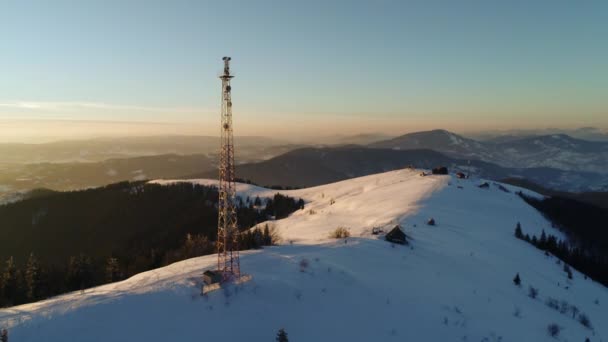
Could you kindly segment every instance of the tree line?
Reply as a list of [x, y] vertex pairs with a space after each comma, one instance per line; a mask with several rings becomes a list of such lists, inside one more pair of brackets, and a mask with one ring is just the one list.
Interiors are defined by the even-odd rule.
[[[539, 248], [546, 250], [562, 259], [586, 275], [603, 284], [608, 286], [608, 229], [605, 228], [608, 221], [608, 209], [574, 199], [563, 197], [558, 195], [549, 197], [540, 198], [528, 196], [519, 191], [518, 195], [544, 215], [553, 225], [567, 236], [567, 240], [559, 242], [554, 236], [546, 243], [539, 241], [543, 236], [536, 238]], [[529, 242], [534, 243], [532, 236]]]
[[[125, 279], [135, 274], [167, 265], [180, 260], [214, 253], [217, 234], [217, 188], [181, 183], [164, 186], [139, 182], [124, 182], [96, 189], [53, 194], [42, 198], [36, 198], [0, 207], [0, 222], [9, 223], [0, 230], [0, 241], [12, 241], [0, 245], [0, 307], [27, 303], [64, 293]], [[237, 214], [243, 249], [257, 248], [275, 243], [276, 238], [268, 225], [249, 231], [248, 229], [270, 218], [280, 219], [303, 207], [304, 201], [278, 194], [270, 198], [237, 198]]]
[[577, 246], [573, 246], [565, 240], [561, 240], [552, 234], [547, 235], [543, 229], [540, 236], [525, 234], [522, 229], [520, 223], [517, 223], [514, 234], [516, 238], [523, 240], [546, 252], [546, 254], [552, 254], [564, 262], [564, 270], [570, 279], [572, 279], [572, 273], [570, 266], [596, 281], [608, 287], [608, 258], [602, 256], [585, 250]]

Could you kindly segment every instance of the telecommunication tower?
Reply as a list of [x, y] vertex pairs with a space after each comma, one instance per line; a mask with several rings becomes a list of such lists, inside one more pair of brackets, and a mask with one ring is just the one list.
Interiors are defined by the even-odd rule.
[[224, 65], [223, 73], [219, 77], [222, 82], [221, 125], [221, 141], [219, 167], [219, 193], [218, 216], [218, 237], [217, 241], [218, 259], [218, 271], [222, 277], [222, 281], [238, 280], [240, 276], [239, 245], [239, 233], [237, 225], [236, 198], [235, 172], [234, 153], [234, 142], [232, 120], [231, 80], [234, 76], [230, 74], [230, 57], [223, 57]]

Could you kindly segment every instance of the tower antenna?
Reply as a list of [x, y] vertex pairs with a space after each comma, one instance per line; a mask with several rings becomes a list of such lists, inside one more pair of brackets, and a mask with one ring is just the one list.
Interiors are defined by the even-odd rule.
[[218, 259], [218, 271], [221, 275], [223, 281], [238, 280], [240, 277], [239, 244], [239, 232], [237, 224], [234, 149], [234, 144], [232, 114], [231, 87], [230, 83], [233, 76], [230, 72], [230, 57], [223, 57], [224, 65], [223, 73], [219, 77], [222, 83], [221, 120], [219, 175], [218, 231], [217, 247]]

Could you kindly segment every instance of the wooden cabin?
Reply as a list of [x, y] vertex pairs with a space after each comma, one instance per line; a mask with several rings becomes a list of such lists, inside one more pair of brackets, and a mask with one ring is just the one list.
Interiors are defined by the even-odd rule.
[[406, 235], [403, 231], [399, 225], [396, 225], [391, 231], [386, 234], [385, 239], [390, 242], [406, 245], [407, 241]]

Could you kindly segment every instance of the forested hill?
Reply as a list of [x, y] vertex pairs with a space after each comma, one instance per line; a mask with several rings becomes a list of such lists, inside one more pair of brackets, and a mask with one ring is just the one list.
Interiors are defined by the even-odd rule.
[[[47, 263], [62, 263], [71, 256], [84, 253], [93, 258], [124, 254], [137, 255], [146, 255], [157, 249], [177, 247], [182, 242], [187, 234], [200, 234], [212, 240], [216, 238], [217, 220], [217, 192], [215, 187], [186, 183], [164, 185], [152, 184], [141, 181], [118, 183], [98, 188], [79, 191], [50, 193], [18, 202], [0, 206], [0, 241], [11, 241], [0, 246], [0, 261], [11, 256], [15, 257], [18, 264], [23, 264], [31, 252]], [[276, 216], [275, 210], [281, 213], [291, 212], [299, 207], [293, 198], [287, 201], [280, 195], [268, 212], [259, 209], [266, 206], [253, 208], [254, 199], [243, 198], [238, 212], [240, 228], [247, 228], [266, 219], [266, 215]]]
[[[161, 185], [141, 181], [119, 183], [99, 188], [72, 192], [48, 192], [16, 203], [0, 206], [0, 271], [4, 275], [0, 281], [0, 293], [15, 292], [11, 299], [16, 299], [3, 304], [13, 304], [25, 301], [25, 293], [11, 289], [21, 283], [36, 281], [42, 285], [34, 287], [43, 292], [28, 299], [32, 300], [67, 291], [95, 285], [123, 278], [190, 257], [213, 253], [217, 227], [217, 191], [215, 187], [188, 183], [180, 183]], [[270, 216], [281, 218], [302, 207], [304, 202], [276, 193], [272, 198], [240, 198], [238, 212], [239, 228], [245, 229], [265, 220]], [[242, 247], [246, 249], [257, 246], [244, 239]], [[33, 277], [30, 273], [33, 268], [36, 273]]]

